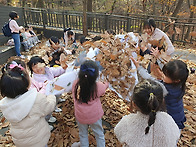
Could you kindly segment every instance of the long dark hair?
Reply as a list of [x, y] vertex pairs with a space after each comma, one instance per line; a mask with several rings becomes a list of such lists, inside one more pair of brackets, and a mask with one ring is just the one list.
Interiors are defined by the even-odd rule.
[[11, 63], [13, 64], [7, 64], [0, 81], [0, 88], [1, 94], [3, 97], [6, 96], [10, 98], [14, 98], [19, 95], [23, 94], [28, 91], [28, 88], [30, 84], [30, 79], [28, 74], [25, 68], [22, 64], [17, 64], [15, 61]]
[[146, 114], [144, 115], [149, 115], [148, 125], [145, 130], [145, 134], [147, 134], [149, 131], [151, 125], [154, 124], [156, 117], [156, 112], [160, 110], [162, 106], [163, 98], [163, 90], [161, 86], [157, 83], [153, 81], [149, 80], [143, 80], [135, 86], [134, 91], [132, 96], [132, 100], [139, 109], [140, 109], [141, 113]]
[[97, 89], [96, 80], [99, 74], [98, 69], [98, 68], [95, 62], [91, 60], [87, 60], [81, 65], [79, 73], [79, 79], [75, 87], [75, 99], [82, 103], [88, 103], [92, 98], [92, 100], [96, 98], [97, 98]]
[[164, 75], [165, 73], [165, 76], [169, 77], [173, 82], [172, 84], [175, 86], [181, 85], [183, 92], [184, 94], [186, 86], [186, 81], [188, 77], [189, 73], [189, 71], [187, 67], [186, 63], [182, 62], [184, 61], [178, 60], [172, 60], [174, 61], [170, 61], [164, 65], [163, 70], [162, 68]]

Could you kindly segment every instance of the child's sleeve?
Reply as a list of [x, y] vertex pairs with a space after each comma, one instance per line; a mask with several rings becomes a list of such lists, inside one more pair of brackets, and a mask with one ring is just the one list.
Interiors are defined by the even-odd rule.
[[128, 115], [127, 115], [123, 116], [123, 117], [118, 123], [115, 127], [114, 129], [114, 133], [119, 141], [122, 143], [124, 143], [125, 136], [127, 129], [126, 131], [128, 120]]
[[171, 41], [168, 36], [164, 33], [165, 42], [167, 43], [167, 47], [168, 47], [166, 51], [167, 55], [171, 55], [175, 50], [175, 49]]
[[47, 95], [49, 96], [43, 95], [42, 99], [41, 97], [40, 108], [40, 112], [44, 113], [43, 114], [43, 116], [45, 116], [49, 114], [54, 111], [56, 104], [56, 97], [53, 95]]
[[65, 71], [62, 67], [51, 67], [50, 69], [54, 76], [55, 77], [57, 77], [66, 72]]
[[103, 83], [101, 82], [97, 82], [97, 95], [98, 97], [102, 96], [105, 92], [109, 85], [109, 83], [107, 82]]
[[156, 79], [149, 74], [148, 71], [141, 66], [138, 67], [138, 72], [141, 76], [142, 78], [151, 80], [157, 83], [162, 87], [163, 91], [163, 95], [166, 96], [168, 92], [167, 91], [164, 85]]

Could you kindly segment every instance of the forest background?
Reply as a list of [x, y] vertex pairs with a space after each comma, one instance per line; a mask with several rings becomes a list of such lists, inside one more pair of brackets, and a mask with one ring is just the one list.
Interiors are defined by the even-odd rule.
[[[195, 18], [196, 10], [196, 0], [0, 0], [0, 4], [19, 7], [25, 7], [42, 8], [53, 9], [64, 10], [83, 11], [84, 5], [85, 4], [87, 4], [87, 12], [97, 12], [110, 14], [127, 15], [136, 14], [149, 15], [166, 16], [170, 17], [189, 18]], [[193, 20], [189, 20], [189, 22], [191, 21]]]

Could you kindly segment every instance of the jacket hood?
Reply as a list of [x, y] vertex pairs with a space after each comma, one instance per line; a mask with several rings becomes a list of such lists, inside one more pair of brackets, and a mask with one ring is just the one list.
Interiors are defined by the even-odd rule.
[[32, 108], [33, 105], [37, 96], [37, 90], [34, 88], [19, 96], [18, 97], [13, 99], [14, 98], [9, 98], [7, 97], [3, 98], [0, 102], [0, 109], [7, 120], [11, 122], [19, 122], [25, 118], [29, 113]]

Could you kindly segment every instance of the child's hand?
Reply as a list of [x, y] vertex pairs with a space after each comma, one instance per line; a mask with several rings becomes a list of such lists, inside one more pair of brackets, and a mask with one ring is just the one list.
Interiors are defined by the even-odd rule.
[[139, 62], [132, 57], [130, 57], [134, 64], [135, 64], [136, 68], [140, 67], [139, 66]]
[[158, 47], [154, 48], [152, 47], [151, 51], [151, 55], [152, 55], [156, 58], [158, 58], [160, 55], [160, 50], [159, 52]]
[[68, 58], [63, 52], [60, 56], [60, 64], [63, 69], [65, 69], [69, 66], [66, 64], [66, 62], [68, 59]]

